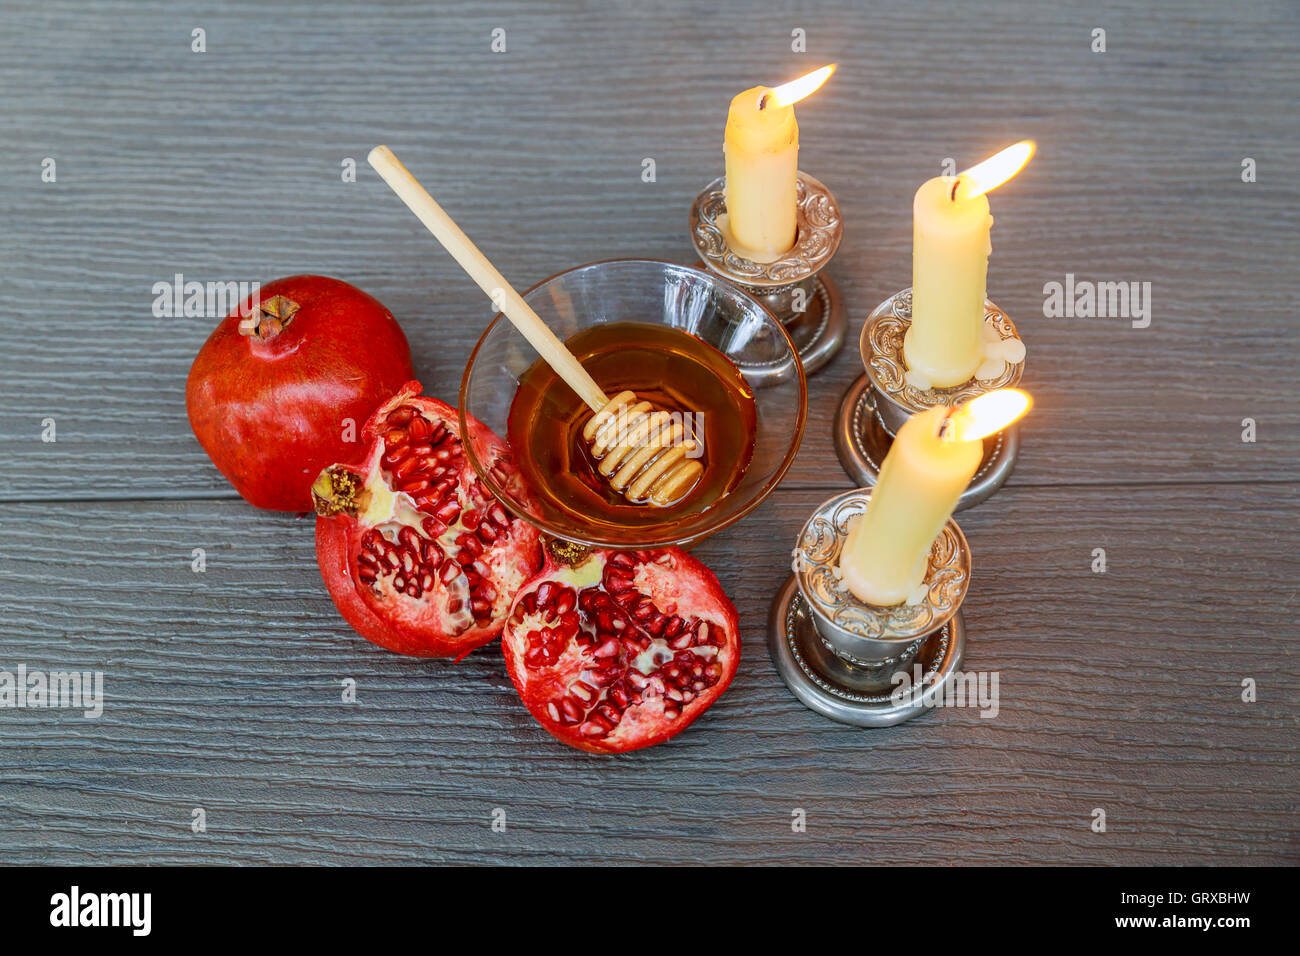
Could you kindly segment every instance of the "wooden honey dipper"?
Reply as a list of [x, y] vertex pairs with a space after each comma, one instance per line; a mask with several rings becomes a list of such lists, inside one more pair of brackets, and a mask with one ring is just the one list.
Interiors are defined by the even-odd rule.
[[633, 391], [622, 391], [610, 399], [575, 357], [387, 147], [382, 144], [369, 151], [368, 162], [467, 273], [494, 302], [543, 359], [594, 413], [583, 428], [583, 436], [611, 487], [632, 502], [668, 506], [681, 499], [693, 487], [703, 471], [703, 463], [691, 455], [700, 448], [695, 436], [687, 434], [680, 417], [653, 406], [649, 401], [638, 401]]

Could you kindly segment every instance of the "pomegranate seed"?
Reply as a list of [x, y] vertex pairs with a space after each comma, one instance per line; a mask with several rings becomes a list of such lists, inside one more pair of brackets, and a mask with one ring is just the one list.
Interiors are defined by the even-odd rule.
[[396, 483], [396, 490], [409, 494], [413, 496], [425, 491], [430, 487], [430, 483], [428, 479], [417, 475], [417, 476], [404, 481], [400, 481]]
[[414, 457], [405, 457], [396, 464], [392, 471], [393, 478], [399, 481], [406, 480], [418, 466], [419, 462]]
[[571, 699], [567, 697], [562, 700], [560, 705], [563, 721], [569, 723], [576, 723], [581, 719], [583, 715], [577, 704]]
[[433, 514], [446, 525], [450, 525], [454, 523], [460, 515], [461, 511], [459, 503], [452, 498], [446, 501], [433, 510]]
[[416, 416], [411, 421], [408, 427], [408, 432], [413, 442], [417, 441], [421, 441], [429, 437], [433, 430], [432, 425], [429, 421], [422, 416]]

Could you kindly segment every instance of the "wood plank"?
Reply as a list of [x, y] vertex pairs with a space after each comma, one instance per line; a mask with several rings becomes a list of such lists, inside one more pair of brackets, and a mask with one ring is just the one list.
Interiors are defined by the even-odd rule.
[[[961, 519], [976, 557], [975, 586], [965, 610], [970, 637], [967, 670], [998, 670], [1002, 700], [995, 719], [949, 708], [883, 732], [842, 727], [806, 711], [781, 684], [763, 646], [768, 601], [786, 574], [786, 553], [816, 497], [782, 488], [746, 524], [707, 541], [697, 554], [715, 569], [741, 611], [745, 654], [735, 685], [702, 720], [670, 744], [619, 758], [594, 758], [553, 742], [521, 709], [493, 644], [457, 665], [404, 659], [369, 646], [340, 622], [316, 575], [310, 521], [255, 512], [238, 502], [3, 505], [0, 512], [7, 534], [0, 560], [0, 667], [103, 669], [108, 704], [98, 722], [64, 711], [0, 710], [0, 842], [6, 862], [633, 862], [869, 862], [1297, 863], [1295, 718], [1300, 672], [1292, 618], [1300, 561], [1279, 529], [1296, 523], [1295, 485], [1078, 489], [1011, 488]], [[339, 681], [350, 676], [358, 683], [358, 704], [341, 704]], [[191, 808], [207, 809], [208, 833], [189, 832]], [[1258, 680], [1259, 702], [1241, 703], [1241, 678]], [[1088, 829], [1096, 806], [1107, 811], [1108, 833]], [[1107, 549], [1108, 573], [1090, 571], [1095, 547]], [[808, 832], [791, 833], [792, 809], [808, 812]], [[190, 571], [194, 547], [207, 549], [207, 572]], [[496, 806], [508, 812], [504, 835], [489, 829]]]
[[[853, 337], [874, 303], [909, 282], [910, 194], [949, 155], [964, 165], [1020, 136], [1036, 136], [1042, 151], [1016, 183], [997, 193], [990, 291], [1020, 325], [1031, 351], [1026, 384], [1039, 399], [1014, 481], [1021, 486], [1294, 479], [1299, 448], [1293, 323], [1300, 184], [1292, 174], [1300, 143], [1290, 106], [1300, 75], [1294, 10], [1281, 0], [1230, 8], [1204, 2], [1084, 15], [1025, 2], [966, 4], [961, 43], [928, 27], [949, 10], [941, 3], [842, 4], [805, 14], [696, 5], [694, 14], [670, 18], [632, 6], [600, 12], [553, 1], [485, 12], [466, 2], [426, 9], [373, 4], [231, 3], [192, 11], [159, 4], [50, 2], [6, 12], [0, 39], [0, 157], [7, 226], [1, 238], [0, 497], [7, 500], [230, 495], [189, 434], [181, 398], [188, 363], [216, 320], [154, 318], [151, 287], [179, 272], [195, 280], [259, 280], [306, 269], [343, 276], [377, 295], [404, 321], [429, 390], [451, 398], [488, 306], [363, 163], [369, 145], [389, 140], [514, 281], [524, 286], [571, 265], [617, 255], [689, 260], [686, 215], [696, 192], [720, 171], [719, 140], [728, 97], [744, 86], [838, 58], [841, 73], [800, 111], [804, 167], [835, 188], [849, 228], [833, 271], [850, 305]], [[1068, 273], [1089, 279], [1151, 282], [1155, 316], [1146, 330], [1117, 319], [1044, 318], [1042, 286]], [[832, 411], [861, 366], [850, 347], [812, 383], [806, 447], [790, 476], [791, 487], [828, 487]], [[1111, 51], [1089, 53], [1089, 30], [1104, 18]], [[787, 52], [794, 21], [809, 31], [808, 54]], [[507, 26], [508, 53], [488, 53], [489, 30]], [[1259, 160], [1259, 183], [1239, 182], [1242, 156]], [[190, 29], [208, 29], [208, 53], [190, 53]], [[357, 184], [340, 181], [343, 157], [363, 164]], [[58, 183], [39, 181], [42, 157], [58, 160]], [[1258, 420], [1258, 443], [1240, 442], [1242, 418]], [[643, 157], [656, 158], [658, 182], [640, 182]], [[39, 441], [44, 418], [58, 421], [58, 443]]]

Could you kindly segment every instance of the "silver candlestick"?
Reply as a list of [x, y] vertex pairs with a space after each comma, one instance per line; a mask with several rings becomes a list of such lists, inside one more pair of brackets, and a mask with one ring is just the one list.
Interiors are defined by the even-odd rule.
[[[860, 339], [860, 352], [866, 371], [847, 390], [837, 414], [834, 436], [838, 457], [849, 476], [862, 486], [874, 486], [885, 457], [899, 428], [913, 414], [940, 405], [959, 405], [991, 390], [1018, 385], [1024, 370], [1024, 345], [1008, 315], [990, 300], [985, 299], [985, 347], [992, 355], [973, 379], [952, 388], [937, 388], [918, 382], [908, 371], [902, 352], [904, 337], [911, 323], [911, 288], [887, 298], [867, 317]], [[1013, 425], [984, 439], [984, 454], [978, 470], [957, 504], [958, 512], [988, 499], [1005, 481], [1014, 468], [1019, 449], [1019, 426]], [[1016, 359], [997, 358], [998, 352]]]
[[[863, 603], [841, 584], [837, 565], [851, 520], [866, 510], [871, 490], [859, 489], [832, 498], [820, 505], [802, 529], [794, 553], [794, 572], [775, 598], [769, 618], [769, 650], [780, 675], [796, 697], [808, 707], [834, 720], [866, 727], [890, 726], [917, 716], [950, 684], [964, 657], [965, 629], [960, 609], [971, 580], [971, 554], [959, 526], [950, 518], [931, 547], [923, 589], [912, 602], [885, 608]], [[919, 664], [920, 682], [900, 682], [895, 674], [914, 674]]]
[[746, 258], [732, 248], [727, 231], [718, 221], [726, 212], [724, 178], [715, 179], [697, 196], [690, 213], [690, 234], [703, 267], [738, 286], [763, 303], [784, 324], [800, 356], [806, 373], [810, 374], [824, 366], [842, 347], [847, 329], [844, 306], [836, 286], [823, 271], [836, 252], [843, 233], [843, 224], [832, 192], [818, 180], [801, 171], [797, 175], [797, 229], [795, 245], [777, 261], [761, 263]]

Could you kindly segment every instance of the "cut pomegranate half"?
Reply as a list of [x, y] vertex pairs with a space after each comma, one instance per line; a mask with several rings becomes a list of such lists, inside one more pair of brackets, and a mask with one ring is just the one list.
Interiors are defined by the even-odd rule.
[[740, 652], [737, 613], [710, 570], [680, 549], [636, 551], [591, 551], [573, 564], [555, 556], [565, 545], [547, 547], [547, 561], [540, 573], [521, 588], [510, 611], [501, 640], [508, 671], [526, 707], [548, 732], [569, 745], [593, 752], [617, 753], [654, 745], [675, 736], [707, 709], [728, 686], [736, 671]]
[[[313, 488], [317, 512], [317, 557], [326, 586], [342, 615], [362, 636], [388, 649], [415, 656], [460, 657], [499, 635], [514, 594], [542, 563], [537, 530], [513, 516], [484, 489], [467, 460], [454, 407], [422, 395], [419, 382], [409, 382], [366, 423], [364, 435], [372, 444], [363, 466], [334, 465], [322, 471]], [[477, 420], [469, 418], [470, 439], [496, 480], [519, 496], [525, 494], [504, 442]]]

